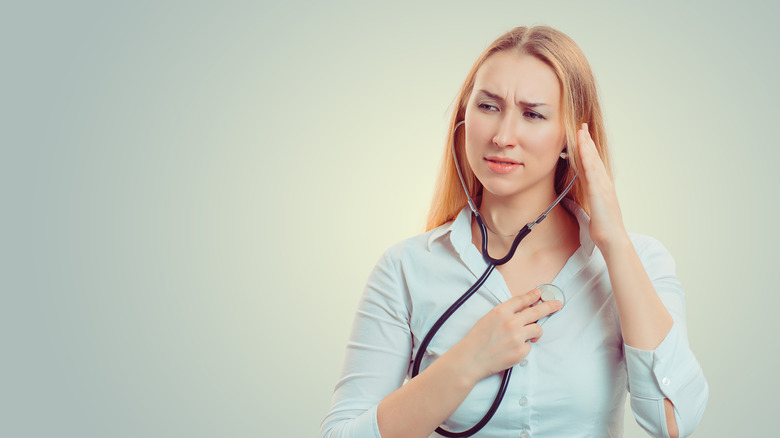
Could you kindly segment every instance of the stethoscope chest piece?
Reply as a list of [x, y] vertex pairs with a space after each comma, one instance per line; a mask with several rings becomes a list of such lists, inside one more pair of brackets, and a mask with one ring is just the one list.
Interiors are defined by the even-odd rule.
[[540, 300], [543, 302], [554, 300], [558, 300], [562, 302], [563, 306], [565, 306], [565, 297], [562, 290], [558, 287], [552, 284], [542, 284], [537, 287], [541, 292]]
[[[533, 305], [552, 300], [559, 300], [562, 304], [561, 309], [565, 306], [566, 302], [564, 293], [560, 288], [552, 284], [543, 284], [536, 287], [541, 291], [540, 300]], [[559, 310], [541, 318], [537, 322], [537, 324], [541, 325], [548, 320], [551, 316], [560, 311], [560, 308]]]

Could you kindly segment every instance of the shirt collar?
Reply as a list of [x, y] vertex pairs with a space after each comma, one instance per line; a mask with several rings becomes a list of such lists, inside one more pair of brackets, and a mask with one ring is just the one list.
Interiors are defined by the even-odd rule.
[[595, 246], [590, 237], [589, 230], [590, 220], [589, 215], [585, 212], [583, 208], [574, 201], [568, 198], [564, 198], [562, 201], [562, 205], [570, 212], [574, 215], [578, 222], [579, 226], [579, 233], [580, 245], [587, 255], [591, 254]]
[[462, 253], [462, 251], [471, 240], [471, 219], [472, 213], [470, 208], [466, 205], [461, 210], [454, 220], [446, 223], [433, 230], [428, 239], [428, 248], [430, 251], [433, 242], [450, 234], [450, 240], [458, 253]]
[[[472, 213], [467, 204], [461, 210], [455, 219], [440, 226], [433, 230], [429, 236], [427, 243], [430, 251], [433, 242], [449, 234], [451, 242], [456, 251], [461, 255], [465, 247], [472, 241], [471, 228]], [[593, 251], [594, 245], [589, 234], [589, 228], [590, 218], [583, 208], [574, 201], [568, 198], [564, 198], [561, 204], [570, 212], [574, 215], [578, 222], [580, 231], [579, 233], [580, 245], [588, 256]]]

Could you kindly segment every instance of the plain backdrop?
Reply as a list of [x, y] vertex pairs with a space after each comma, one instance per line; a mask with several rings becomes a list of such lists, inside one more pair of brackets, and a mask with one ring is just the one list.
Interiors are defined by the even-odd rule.
[[[770, 436], [777, 423], [773, 399], [778, 390], [777, 290], [778, 200], [776, 169], [780, 152], [776, 132], [779, 117], [778, 6], [770, 2], [548, 2], [502, 1], [375, 2], [357, 1], [311, 2], [168, 1], [86, 2], [22, 1], [0, 7], [0, 193], [2, 201], [0, 249], [0, 437], [316, 437], [337, 379], [354, 309], [370, 270], [385, 248], [422, 231], [455, 94], [476, 57], [497, 36], [517, 25], [548, 24], [570, 35], [586, 54], [598, 80], [616, 172], [616, 183], [627, 228], [659, 238], [675, 257], [686, 293], [689, 340], [710, 384], [710, 400], [697, 437]], [[626, 437], [645, 436], [627, 412]]]

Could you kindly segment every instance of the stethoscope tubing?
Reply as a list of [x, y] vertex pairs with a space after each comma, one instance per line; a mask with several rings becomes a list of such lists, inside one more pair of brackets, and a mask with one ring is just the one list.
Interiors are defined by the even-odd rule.
[[[455, 147], [453, 140], [453, 156], [457, 172], [467, 198], [470, 207], [479, 227], [481, 235], [482, 256], [488, 265], [486, 269], [473, 285], [440, 316], [428, 332], [419, 346], [413, 362], [411, 378], [416, 377], [419, 373], [420, 366], [428, 346], [436, 334], [443, 325], [485, 282], [495, 268], [508, 262], [513, 256], [519, 244], [531, 231], [533, 227], [543, 221], [552, 209], [559, 204], [571, 188], [577, 177], [576, 173], [565, 189], [544, 213], [540, 215], [536, 220], [525, 225], [514, 238], [511, 248], [503, 258], [496, 259], [489, 255], [488, 248], [487, 228], [473, 201], [470, 196], [458, 163]], [[458, 432], [451, 432], [438, 427], [435, 431], [442, 436], [459, 438], [472, 436], [486, 425], [494, 415], [505, 395], [513, 369], [511, 367], [503, 371], [502, 381], [493, 403], [481, 420], [474, 426], [466, 431]], [[459, 126], [463, 125], [466, 121], [460, 121], [453, 130], [453, 135]]]
[[482, 250], [483, 258], [488, 262], [488, 266], [484, 272], [472, 286], [441, 315], [431, 328], [423, 340], [418, 349], [413, 366], [412, 373], [412, 378], [418, 374], [422, 358], [429, 344], [442, 325], [484, 284], [488, 277], [496, 267], [504, 264], [511, 259], [520, 243], [530, 232], [531, 228], [527, 225], [516, 235], [510, 250], [502, 259], [496, 259], [490, 256], [488, 252], [488, 243], [486, 226], [480, 216], [475, 214], [481, 233], [482, 241]]
[[[530, 232], [532, 228], [527, 225], [516, 235], [510, 250], [502, 259], [495, 259], [489, 255], [487, 246], [488, 242], [486, 226], [477, 212], [475, 216], [480, 229], [482, 240], [482, 254], [488, 265], [486, 269], [473, 285], [442, 314], [433, 325], [426, 335], [418, 348], [413, 364], [411, 376], [413, 378], [418, 375], [423, 357], [431, 341], [442, 326], [484, 283], [496, 267], [504, 264], [512, 258], [519, 244]], [[439, 427], [435, 430], [438, 434], [448, 437], [468, 437], [473, 435], [484, 427], [494, 415], [503, 399], [509, 384], [513, 367], [503, 371], [502, 380], [495, 398], [491, 406], [481, 420], [474, 426], [466, 431], [458, 432], [447, 431]]]
[[[496, 266], [495, 264], [490, 263], [484, 272], [474, 284], [441, 315], [428, 332], [418, 349], [413, 365], [411, 377], [413, 378], [418, 375], [421, 363], [428, 346], [433, 338], [445, 322], [483, 285]], [[505, 394], [511, 375], [512, 367], [503, 372], [502, 381], [498, 393], [486, 415], [474, 426], [466, 431], [458, 432], [451, 432], [438, 427], [435, 431], [443, 436], [452, 437], [468, 437], [474, 434], [483, 428], [492, 417], [497, 410]]]

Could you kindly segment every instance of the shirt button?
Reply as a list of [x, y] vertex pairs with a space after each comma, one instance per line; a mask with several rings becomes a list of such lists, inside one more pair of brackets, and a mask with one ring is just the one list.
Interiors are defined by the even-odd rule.
[[523, 396], [518, 402], [520, 406], [524, 406], [526, 405], [528, 401], [527, 397]]
[[519, 363], [519, 364], [521, 367], [525, 367], [528, 363], [529, 362], [525, 359], [522, 359]]
[[665, 377], [662, 379], [662, 383], [667, 386], [671, 383], [670, 382], [669, 378]]
[[520, 438], [529, 438], [530, 436], [530, 435], [527, 431], [523, 430], [519, 435]]

